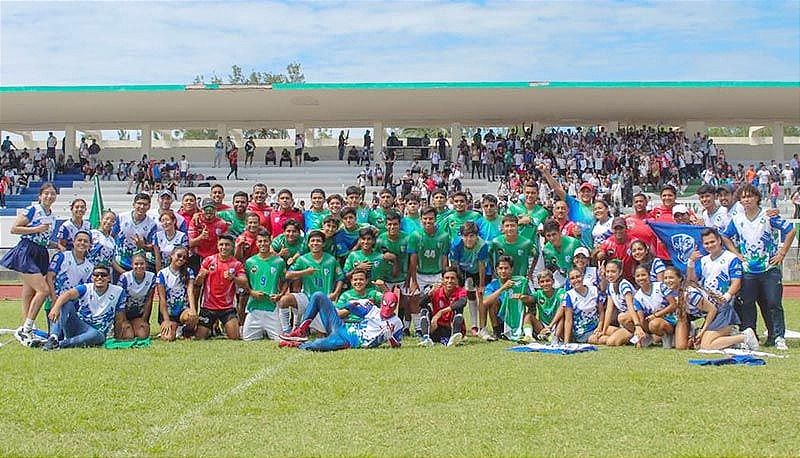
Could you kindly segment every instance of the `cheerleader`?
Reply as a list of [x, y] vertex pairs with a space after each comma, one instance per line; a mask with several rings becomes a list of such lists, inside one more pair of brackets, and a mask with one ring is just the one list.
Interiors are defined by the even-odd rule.
[[71, 218], [63, 223], [60, 227], [57, 236], [58, 244], [57, 248], [61, 251], [72, 250], [73, 240], [78, 231], [85, 231], [88, 233], [91, 229], [90, 222], [83, 219], [85, 215], [87, 207], [85, 200], [79, 198], [72, 201], [70, 208], [72, 214]]
[[34, 327], [35, 320], [42, 305], [50, 293], [50, 289], [45, 278], [49, 264], [49, 255], [47, 249], [49, 245], [55, 221], [51, 208], [57, 197], [57, 191], [53, 183], [45, 183], [39, 188], [38, 202], [27, 207], [18, 214], [9, 233], [20, 235], [20, 242], [5, 255], [0, 261], [0, 265], [21, 274], [23, 286], [22, 293], [22, 316], [24, 320], [22, 326], [15, 331], [15, 337], [22, 343], [28, 345], [31, 341], [31, 331]]
[[639, 264], [634, 273], [635, 281], [639, 287], [634, 296], [634, 305], [641, 327], [635, 329], [635, 346], [642, 348], [648, 346], [652, 341], [653, 335], [661, 338], [663, 346], [669, 349], [672, 345], [672, 339], [677, 321], [674, 312], [677, 306], [668, 300], [670, 290], [661, 282], [651, 282], [650, 277], [650, 270], [644, 265]]
[[156, 283], [156, 289], [158, 293], [161, 324], [160, 325], [160, 337], [165, 340], [172, 341], [176, 340], [178, 327], [183, 325], [183, 336], [192, 335], [197, 327], [198, 319], [194, 288], [195, 273], [188, 266], [188, 248], [181, 246], [177, 246], [170, 255], [170, 264], [158, 272]]
[[654, 257], [647, 244], [642, 241], [637, 239], [632, 242], [630, 247], [631, 255], [637, 266], [644, 266], [648, 271], [650, 282], [659, 282], [663, 280], [663, 273], [666, 266], [661, 259]]
[[154, 237], [155, 268], [156, 272], [160, 271], [169, 260], [170, 255], [176, 246], [182, 246], [188, 248], [188, 238], [186, 233], [177, 229], [177, 219], [174, 213], [170, 210], [163, 210], [159, 217], [159, 222], [162, 227], [162, 230], [157, 231]]
[[116, 339], [129, 340], [135, 338], [147, 338], [150, 334], [149, 320], [152, 308], [155, 285], [155, 274], [146, 270], [147, 262], [144, 256], [136, 253], [132, 258], [133, 270], [123, 273], [120, 277], [118, 284], [126, 294], [125, 313], [125, 320], [116, 326], [115, 333]]
[[605, 276], [608, 282], [607, 291], [606, 310], [602, 326], [602, 335], [600, 343], [610, 346], [624, 346], [633, 336], [635, 331], [641, 329], [641, 323], [634, 307], [634, 299], [635, 289], [629, 281], [623, 278], [623, 269], [621, 260], [613, 259], [605, 263]]
[[102, 265], [111, 266], [115, 272], [119, 274], [124, 273], [124, 270], [116, 263], [117, 247], [112, 231], [118, 217], [113, 211], [107, 210], [102, 213], [99, 228], [90, 230], [92, 243], [87, 255], [88, 260], [95, 265]]

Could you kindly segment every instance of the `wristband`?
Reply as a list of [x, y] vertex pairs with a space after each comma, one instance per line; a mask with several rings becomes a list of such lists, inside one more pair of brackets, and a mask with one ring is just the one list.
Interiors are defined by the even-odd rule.
[[722, 295], [724, 296], [722, 296], [726, 303], [730, 301], [732, 297], [729, 292], [727, 292]]

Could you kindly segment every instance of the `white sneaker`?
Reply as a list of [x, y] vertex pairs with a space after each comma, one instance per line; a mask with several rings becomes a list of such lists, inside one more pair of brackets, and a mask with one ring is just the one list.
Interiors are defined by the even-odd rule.
[[478, 337], [487, 342], [496, 341], [496, 338], [484, 328], [481, 328], [478, 333]]
[[434, 346], [435, 345], [433, 341], [428, 337], [424, 337], [418, 344], [418, 346], [424, 347], [428, 347], [429, 348]]
[[775, 346], [776, 350], [787, 351], [788, 347], [785, 338], [781, 337], [776, 337], [775, 342]]
[[459, 345], [463, 340], [463, 334], [459, 332], [452, 334], [448, 341], [447, 346], [448, 347], [453, 347]]
[[741, 333], [744, 337], [744, 345], [747, 350], [754, 351], [758, 350], [759, 346], [759, 342], [755, 334], [751, 328], [747, 328]]
[[669, 334], [665, 334], [667, 335], [662, 336], [662, 348], [666, 349], [670, 349], [674, 346], [673, 344], [674, 336]]

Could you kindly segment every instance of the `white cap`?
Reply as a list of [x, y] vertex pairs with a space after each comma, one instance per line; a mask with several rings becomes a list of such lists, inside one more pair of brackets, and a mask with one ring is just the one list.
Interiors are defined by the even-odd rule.
[[689, 210], [688, 209], [685, 205], [681, 204], [678, 204], [673, 207], [672, 211], [673, 215], [678, 213], [689, 214]]
[[581, 246], [575, 250], [573, 254], [573, 258], [579, 255], [582, 255], [588, 258], [590, 255], [589, 250], [585, 247]]

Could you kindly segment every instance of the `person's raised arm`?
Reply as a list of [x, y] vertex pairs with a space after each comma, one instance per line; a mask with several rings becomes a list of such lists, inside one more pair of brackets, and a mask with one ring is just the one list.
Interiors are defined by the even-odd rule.
[[566, 192], [561, 185], [552, 175], [544, 164], [539, 164], [537, 167], [540, 172], [547, 183], [553, 191], [559, 198], [559, 200], [566, 200]]

